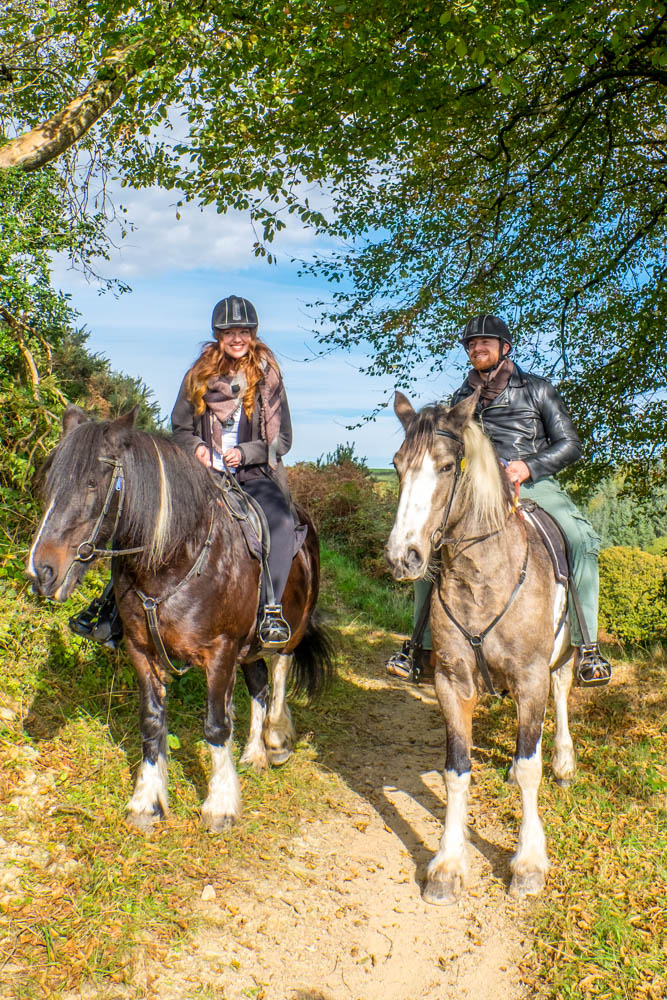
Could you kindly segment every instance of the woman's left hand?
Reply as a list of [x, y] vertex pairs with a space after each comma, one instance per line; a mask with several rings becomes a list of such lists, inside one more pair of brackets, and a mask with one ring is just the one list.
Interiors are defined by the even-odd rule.
[[235, 447], [227, 450], [224, 454], [224, 462], [231, 468], [237, 468], [242, 464], [243, 458], [240, 449]]

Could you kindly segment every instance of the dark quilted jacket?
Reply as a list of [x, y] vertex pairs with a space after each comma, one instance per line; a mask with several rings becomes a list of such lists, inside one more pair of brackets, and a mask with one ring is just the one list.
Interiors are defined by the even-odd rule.
[[[506, 387], [495, 400], [483, 409], [478, 405], [476, 414], [484, 430], [492, 440], [498, 456], [508, 461], [523, 461], [527, 465], [533, 482], [554, 474], [578, 460], [582, 454], [581, 444], [569, 414], [559, 394], [550, 382], [541, 377], [526, 373], [516, 366]], [[472, 394], [473, 390], [466, 380], [451, 398], [450, 405], [454, 405]]]

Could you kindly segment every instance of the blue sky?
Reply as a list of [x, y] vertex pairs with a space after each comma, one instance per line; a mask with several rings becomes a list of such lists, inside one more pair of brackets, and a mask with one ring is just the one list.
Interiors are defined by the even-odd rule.
[[[122, 278], [133, 290], [119, 297], [99, 293], [98, 288], [58, 260], [53, 281], [69, 294], [89, 333], [89, 348], [108, 357], [116, 369], [141, 378], [153, 391], [164, 415], [169, 415], [183, 375], [198, 353], [202, 342], [210, 338], [210, 317], [214, 303], [228, 294], [241, 294], [255, 303], [260, 321], [260, 334], [277, 355], [285, 379], [294, 430], [294, 445], [286, 461], [312, 460], [346, 442], [354, 442], [357, 455], [365, 457], [372, 468], [388, 466], [401, 439], [399, 425], [391, 410], [359, 429], [347, 430], [394, 390], [391, 378], [372, 378], [359, 371], [368, 360], [363, 354], [340, 351], [317, 358], [320, 348], [313, 336], [308, 303], [329, 294], [327, 283], [299, 277], [291, 258], [308, 259], [319, 247], [311, 234], [296, 226], [284, 232], [275, 247], [278, 263], [272, 266], [253, 256], [252, 245], [256, 238], [246, 217], [236, 212], [221, 217], [213, 210], [184, 206], [177, 221], [174, 193], [153, 190], [123, 193], [123, 201], [135, 228], [100, 268], [105, 275]], [[448, 395], [462, 378], [457, 371], [435, 377], [424, 374], [410, 394], [417, 405]]]

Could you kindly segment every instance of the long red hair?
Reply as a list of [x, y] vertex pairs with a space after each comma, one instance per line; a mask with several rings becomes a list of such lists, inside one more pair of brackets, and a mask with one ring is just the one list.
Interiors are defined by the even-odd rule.
[[196, 417], [202, 414], [207, 406], [203, 400], [211, 378], [215, 376], [223, 376], [243, 370], [247, 380], [247, 387], [243, 400], [243, 408], [249, 420], [254, 408], [256, 387], [265, 375], [265, 367], [268, 363], [278, 374], [279, 368], [271, 349], [254, 335], [250, 342], [248, 353], [241, 359], [233, 359], [226, 354], [219, 339], [205, 344], [199, 357], [189, 370], [186, 380], [186, 393], [193, 405]]

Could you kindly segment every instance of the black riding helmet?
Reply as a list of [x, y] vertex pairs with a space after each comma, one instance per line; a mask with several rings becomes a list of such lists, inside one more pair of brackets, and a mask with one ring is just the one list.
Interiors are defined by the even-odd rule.
[[480, 314], [469, 320], [459, 340], [467, 350], [469, 340], [475, 337], [486, 337], [497, 338], [502, 342], [508, 343], [511, 353], [512, 343], [511, 335], [506, 323], [501, 319], [495, 316], [488, 314]]
[[226, 330], [235, 327], [246, 327], [256, 330], [258, 326], [258, 319], [256, 309], [248, 299], [232, 295], [227, 297], [216, 304], [213, 310], [211, 323], [213, 332]]

